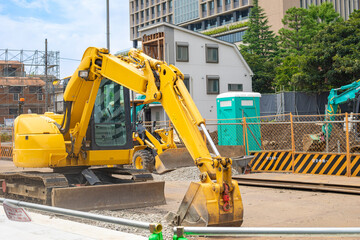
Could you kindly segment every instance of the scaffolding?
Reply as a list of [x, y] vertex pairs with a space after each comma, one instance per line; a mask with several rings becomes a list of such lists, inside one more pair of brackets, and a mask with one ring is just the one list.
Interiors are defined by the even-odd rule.
[[159, 32], [157, 33], [148, 35], [144, 35], [142, 38], [142, 44], [143, 52], [152, 58], [164, 61], [165, 54], [164, 41], [165, 41], [164, 32]]
[[[24, 65], [24, 69], [23, 73], [26, 74], [22, 77], [43, 76], [48, 75], [48, 76], [52, 78], [59, 79], [60, 77], [60, 51], [47, 51], [47, 59], [46, 56], [46, 51], [32, 50], [22, 50], [4, 49], [0, 49], [0, 61], [4, 61], [4, 65], [11, 65], [11, 62], [16, 61], [21, 63]], [[10, 71], [6, 72], [0, 73], [2, 77], [9, 77], [14, 73]], [[47, 67], [47, 74], [46, 73], [46, 65]]]
[[[52, 84], [53, 81], [60, 78], [60, 51], [52, 51], [26, 50], [0, 49], [0, 124], [5, 124], [8, 120], [11, 122], [18, 115], [22, 113], [37, 113], [41, 114], [47, 111], [55, 111], [55, 88]], [[25, 98], [25, 103], [20, 109], [20, 102], [21, 98]]]

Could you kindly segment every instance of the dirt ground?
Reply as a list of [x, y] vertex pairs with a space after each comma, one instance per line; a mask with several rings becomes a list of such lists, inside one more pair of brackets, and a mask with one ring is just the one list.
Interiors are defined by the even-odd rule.
[[[241, 193], [244, 207], [244, 218], [243, 227], [360, 227], [360, 196], [356, 195], [332, 193], [308, 191], [291, 190], [267, 188], [240, 186]], [[167, 181], [165, 185], [165, 193], [167, 204], [163, 206], [158, 206], [153, 208], [139, 209], [135, 210], [137, 215], [141, 214], [146, 215], [148, 211], [152, 213], [157, 211], [162, 212], [172, 211], [175, 212], [180, 204], [190, 182], [189, 180], [183, 181]], [[242, 237], [242, 239], [329, 239], [329, 237], [318, 237], [314, 238], [304, 237], [286, 237]], [[0, 161], [0, 171], [9, 171], [16, 170], [10, 161]], [[122, 210], [123, 213], [129, 213], [134, 212], [133, 210]], [[343, 239], [335, 235], [332, 239]], [[354, 238], [343, 238], [345, 239], [360, 239]], [[225, 238], [229, 240], [234, 238]], [[218, 239], [226, 239], [224, 238], [215, 238]], [[205, 239], [200, 237], [197, 239]]]

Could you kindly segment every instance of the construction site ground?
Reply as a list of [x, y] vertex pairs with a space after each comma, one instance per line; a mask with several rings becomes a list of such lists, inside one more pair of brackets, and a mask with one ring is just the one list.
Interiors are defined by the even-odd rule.
[[[352, 194], [344, 194], [324, 192], [305, 191], [271, 188], [240, 186], [244, 207], [244, 220], [243, 227], [360, 227], [360, 196]], [[194, 167], [175, 170], [162, 176], [154, 175], [155, 179], [166, 181], [165, 187], [166, 205], [146, 208], [131, 209], [114, 211], [91, 211], [94, 213], [149, 222], [161, 222], [164, 226], [164, 239], [172, 239], [172, 235], [171, 227], [167, 225], [166, 221], [164, 217], [170, 210], [175, 213], [191, 181], [197, 180], [198, 174], [198, 170]], [[61, 217], [62, 219], [75, 221], [100, 227], [134, 234], [146, 237], [150, 235], [147, 230], [131, 228], [105, 223], [77, 219], [66, 217]], [[11, 161], [6, 161], [0, 160], [0, 171], [20, 171], [25, 170], [16, 168]], [[281, 237], [242, 237], [242, 239], [278, 239]], [[313, 237], [290, 237], [282, 236], [281, 239], [313, 239]], [[322, 236], [315, 239], [343, 239], [338, 236]], [[334, 177], [322, 176], [314, 176], [314, 179], [321, 178], [323, 182], [328, 178], [335, 182]], [[347, 177], [338, 177], [340, 182], [346, 181]], [[105, 239], [99, 233], [95, 239]], [[359, 237], [344, 237], [344, 239], [359, 239]], [[4, 232], [0, 230], [0, 239], [6, 239], [2, 236]], [[193, 237], [192, 239], [206, 239], [202, 237]], [[49, 215], [55, 219], [55, 215], [42, 213], [42, 214]], [[127, 239], [121, 237], [119, 232], [119, 239]], [[33, 211], [28, 210], [31, 216]], [[352, 182], [357, 180], [350, 179]], [[222, 237], [217, 239], [226, 239]], [[4, 214], [0, 211], [0, 215]]]

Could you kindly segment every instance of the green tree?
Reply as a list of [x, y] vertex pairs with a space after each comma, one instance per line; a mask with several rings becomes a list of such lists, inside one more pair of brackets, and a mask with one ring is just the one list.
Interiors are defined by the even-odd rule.
[[316, 6], [314, 5], [310, 5], [308, 12], [310, 17], [311, 18], [317, 22], [318, 24], [316, 25], [318, 29], [320, 29], [329, 24], [335, 22], [342, 22], [343, 20], [340, 16], [335, 10], [333, 4], [329, 2], [325, 2], [320, 5]]
[[[276, 69], [275, 86], [277, 87], [281, 87], [287, 90], [294, 90], [296, 85], [297, 90], [309, 89], [309, 85], [303, 81], [304, 76], [304, 72], [301, 72], [303, 62], [305, 61], [303, 56], [305, 52], [313, 42], [313, 40], [320, 31], [330, 24], [342, 21], [338, 13], [335, 12], [332, 3], [324, 3], [319, 6], [311, 5], [309, 9], [297, 8], [292, 8], [288, 9], [282, 21], [285, 27], [279, 30], [280, 43], [280, 55], [283, 59], [281, 63]], [[307, 79], [311, 78], [309, 75]]]
[[354, 11], [348, 20], [344, 22], [336, 22], [328, 26], [317, 34], [309, 48], [304, 55], [304, 61], [301, 67], [301, 72], [297, 75], [298, 81], [303, 81], [305, 89], [320, 91], [337, 87], [350, 83], [360, 78], [360, 11]]
[[270, 30], [270, 26], [268, 24], [268, 20], [265, 14], [263, 9], [258, 5], [258, 0], [254, 0], [254, 6], [251, 10], [250, 14], [249, 19], [248, 29], [245, 34], [243, 40], [244, 45], [242, 46], [242, 50], [261, 56], [266, 57], [272, 57], [276, 54], [277, 50], [277, 40], [274, 32]]
[[272, 84], [275, 76], [275, 62], [274, 60], [278, 50], [277, 43], [277, 39], [273, 31], [270, 30], [267, 17], [265, 15], [264, 11], [258, 4], [258, 0], [254, 0], [253, 4], [254, 6], [251, 10], [249, 20], [248, 29], [244, 35], [243, 44], [240, 46], [241, 52], [247, 62], [254, 73], [253, 80], [253, 90], [257, 92], [273, 92]]
[[316, 34], [315, 26], [316, 22], [313, 18], [309, 17], [309, 12], [307, 9], [294, 7], [287, 10], [286, 14], [282, 20], [282, 23], [286, 26], [280, 29], [279, 32], [280, 41], [281, 43], [282, 55], [286, 55], [290, 53], [294, 53], [298, 54], [303, 52], [305, 46], [311, 42], [311, 38]]

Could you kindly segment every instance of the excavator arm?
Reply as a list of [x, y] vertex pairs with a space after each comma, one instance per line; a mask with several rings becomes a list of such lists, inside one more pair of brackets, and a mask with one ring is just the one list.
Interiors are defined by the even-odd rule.
[[[328, 101], [326, 109], [326, 113], [327, 117], [325, 120], [331, 122], [328, 124], [324, 124], [322, 127], [322, 131], [318, 134], [312, 134], [304, 136], [304, 151], [323, 151], [325, 147], [325, 136], [330, 137], [333, 127], [331, 123], [335, 120], [335, 115], [338, 111], [339, 105], [347, 102], [354, 101], [354, 113], [358, 113], [359, 109], [360, 101], [359, 95], [360, 89], [360, 79], [347, 85], [342, 86], [338, 88], [331, 89], [328, 97]], [[341, 91], [341, 93], [338, 92]]]
[[[184, 75], [174, 66], [151, 58], [138, 50], [132, 49], [127, 57], [117, 57], [109, 54], [107, 50], [90, 47], [86, 51], [78, 68], [71, 78], [64, 94], [64, 101], [71, 106], [71, 120], [65, 116], [64, 125], [69, 125], [69, 132], [72, 144], [70, 155], [76, 157], [80, 152], [89, 124], [91, 113], [95, 103], [96, 95], [102, 79], [106, 78], [135, 92], [146, 96], [144, 103], [160, 102], [169, 117], [192, 157], [196, 166], [201, 170], [200, 182], [191, 184], [178, 212], [175, 220], [175, 224], [208, 225], [233, 225], [240, 226], [242, 222], [243, 208], [239, 188], [236, 181], [232, 180], [231, 171], [232, 159], [221, 157], [207, 131], [204, 124], [204, 120], [195, 105], [183, 81]], [[205, 133], [216, 157], [211, 156], [199, 128]]]

